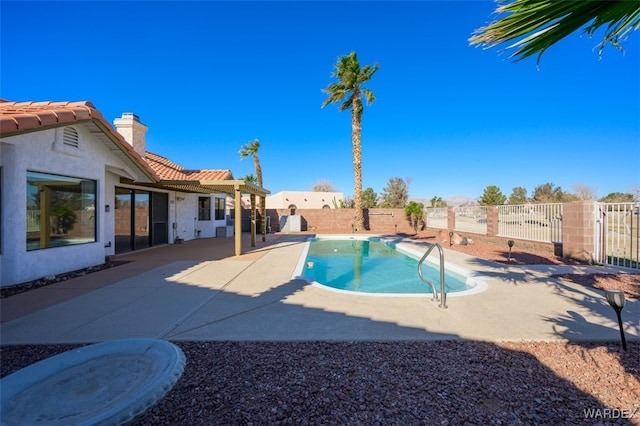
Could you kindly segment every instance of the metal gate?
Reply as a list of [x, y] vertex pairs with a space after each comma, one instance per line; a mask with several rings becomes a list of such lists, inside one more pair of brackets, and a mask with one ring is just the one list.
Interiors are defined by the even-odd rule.
[[640, 203], [595, 203], [594, 251], [594, 260], [598, 263], [636, 269], [640, 269], [640, 240], [639, 236], [640, 220]]

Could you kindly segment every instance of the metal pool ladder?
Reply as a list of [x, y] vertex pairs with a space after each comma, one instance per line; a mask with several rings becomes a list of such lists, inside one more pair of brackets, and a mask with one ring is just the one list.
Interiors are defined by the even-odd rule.
[[420, 260], [418, 264], [418, 272], [421, 280], [430, 285], [432, 289], [433, 295], [432, 301], [437, 301], [439, 300], [437, 291], [433, 283], [429, 280], [424, 277], [422, 271], [422, 265], [425, 260], [430, 254], [434, 247], [438, 248], [440, 256], [439, 255], [440, 263], [440, 302], [439, 307], [445, 309], [447, 308], [446, 301], [445, 279], [444, 268], [444, 253], [442, 248], [440, 244], [434, 242], [425, 253]]

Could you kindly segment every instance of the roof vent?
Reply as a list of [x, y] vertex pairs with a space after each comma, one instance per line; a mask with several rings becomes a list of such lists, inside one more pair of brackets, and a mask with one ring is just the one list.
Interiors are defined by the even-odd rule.
[[75, 148], [79, 148], [79, 137], [78, 133], [76, 129], [72, 127], [63, 127], [63, 144]]

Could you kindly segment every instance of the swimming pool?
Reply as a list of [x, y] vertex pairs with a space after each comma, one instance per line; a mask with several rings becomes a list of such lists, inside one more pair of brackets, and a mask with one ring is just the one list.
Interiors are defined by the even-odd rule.
[[[310, 239], [306, 245], [294, 274], [323, 287], [342, 292], [350, 292], [367, 295], [412, 296], [432, 296], [432, 288], [418, 277], [417, 264], [424, 251], [420, 252], [414, 247], [388, 238], [355, 236], [324, 236]], [[486, 285], [467, 270], [445, 263], [445, 278], [447, 296], [474, 294], [485, 289]], [[429, 261], [438, 259], [436, 255], [427, 259], [423, 265], [423, 274], [439, 289], [439, 266]]]

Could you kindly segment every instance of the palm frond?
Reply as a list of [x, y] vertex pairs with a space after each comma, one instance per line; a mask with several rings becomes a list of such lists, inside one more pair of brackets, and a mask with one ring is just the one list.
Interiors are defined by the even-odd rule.
[[351, 108], [353, 104], [354, 95], [352, 94], [346, 98], [338, 108], [339, 111], [342, 112], [347, 110]]
[[516, 62], [538, 53], [538, 63], [545, 50], [570, 34], [582, 28], [588, 36], [592, 36], [596, 30], [606, 25], [603, 40], [600, 44], [599, 57], [607, 43], [620, 50], [620, 42], [633, 30], [640, 28], [640, 0], [618, 0], [515, 0], [509, 3], [503, 3], [496, 9], [496, 13], [507, 15], [475, 31], [469, 40], [471, 45], [479, 45], [485, 48], [491, 48], [504, 43], [513, 42], [505, 49], [516, 49], [510, 57], [517, 57]]
[[244, 159], [253, 156], [255, 157], [260, 147], [260, 142], [257, 138], [253, 141], [247, 142], [246, 144], [242, 146], [239, 152], [241, 159]]
[[[327, 98], [323, 102], [321, 106], [323, 108], [330, 104], [336, 103], [340, 103], [338, 108], [340, 112], [350, 109], [353, 105], [353, 99], [364, 94], [367, 104], [371, 104], [376, 98], [370, 90], [361, 88], [361, 85], [370, 80], [373, 75], [379, 68], [379, 64], [360, 66], [355, 52], [352, 52], [348, 55], [340, 56], [335, 66], [332, 74], [338, 81], [330, 84], [321, 91], [327, 94]], [[364, 90], [368, 90], [367, 94]]]
[[367, 105], [369, 105], [375, 102], [375, 94], [369, 89], [363, 89], [362, 92], [363, 96], [364, 95]]

